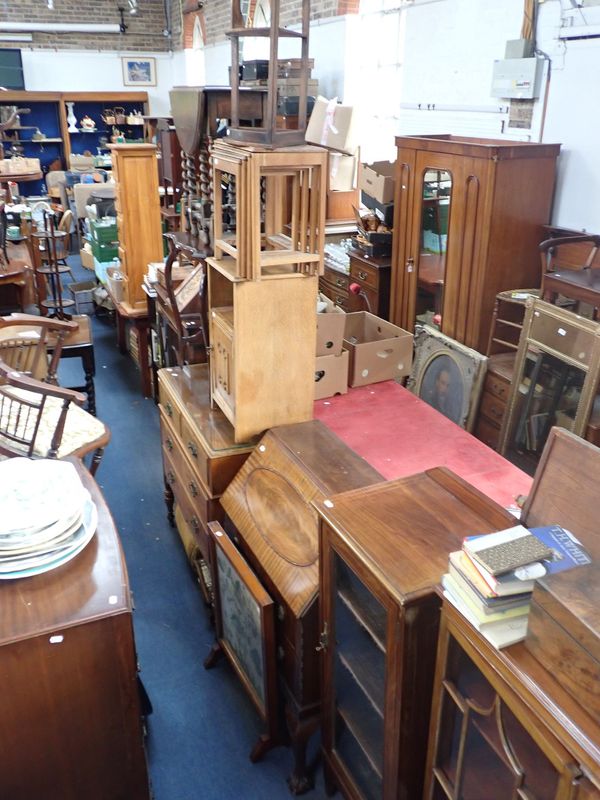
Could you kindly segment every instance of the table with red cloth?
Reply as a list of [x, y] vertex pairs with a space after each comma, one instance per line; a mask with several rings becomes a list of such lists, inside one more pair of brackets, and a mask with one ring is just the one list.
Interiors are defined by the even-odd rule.
[[410, 475], [438, 466], [445, 466], [504, 507], [516, 506], [515, 497], [529, 493], [532, 478], [396, 382], [392, 380], [356, 388], [350, 388], [347, 394], [315, 401], [315, 418], [320, 420], [347, 445], [362, 457], [388, 480]]

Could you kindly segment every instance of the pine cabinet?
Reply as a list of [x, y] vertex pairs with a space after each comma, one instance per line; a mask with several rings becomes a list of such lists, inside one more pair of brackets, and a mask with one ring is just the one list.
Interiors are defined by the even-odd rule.
[[156, 146], [151, 144], [117, 144], [111, 146], [114, 179], [116, 183], [116, 204], [120, 267], [124, 275], [124, 300], [132, 308], [147, 308], [147, 298], [142, 286], [148, 263], [163, 261], [163, 245], [160, 214]]
[[443, 603], [432, 712], [425, 795], [426, 800], [497, 800], [589, 800], [600, 797], [600, 728], [563, 689], [549, 672], [530, 655], [522, 643], [500, 651], [495, 650], [449, 603]]
[[434, 590], [447, 566], [448, 552], [459, 548], [466, 531], [490, 532], [508, 526], [512, 517], [505, 511], [445, 469], [438, 468], [417, 475], [333, 496], [316, 505], [321, 516], [320, 571], [323, 737], [327, 790], [337, 787], [350, 800], [415, 800], [422, 795], [440, 602]]
[[314, 388], [314, 355], [316, 344], [316, 315], [317, 277], [294, 272], [265, 275], [258, 281], [241, 280], [227, 267], [232, 260], [208, 258], [209, 322], [211, 349], [211, 389], [213, 399], [233, 426], [235, 442], [243, 442], [271, 427], [310, 420], [313, 414]]
[[538, 246], [543, 237], [543, 225], [549, 221], [559, 145], [437, 135], [396, 138], [397, 149], [394, 231], [391, 298], [391, 322], [412, 331], [416, 320], [437, 324], [445, 334], [481, 352], [486, 352], [495, 297], [501, 290], [539, 286], [541, 278]]

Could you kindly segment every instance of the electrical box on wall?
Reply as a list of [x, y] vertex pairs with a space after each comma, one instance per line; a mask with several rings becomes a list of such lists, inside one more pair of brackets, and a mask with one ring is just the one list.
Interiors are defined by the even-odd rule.
[[529, 58], [507, 59], [494, 61], [491, 95], [495, 97], [525, 99], [531, 99], [539, 97], [543, 70], [543, 58]]

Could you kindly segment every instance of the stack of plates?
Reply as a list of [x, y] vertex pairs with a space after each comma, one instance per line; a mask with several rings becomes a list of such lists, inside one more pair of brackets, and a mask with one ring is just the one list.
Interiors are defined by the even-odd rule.
[[0, 506], [2, 513], [0, 520], [0, 579], [14, 579], [42, 573], [62, 565], [82, 551], [94, 535], [98, 520], [96, 507], [72, 464], [55, 460], [16, 458], [0, 462]]

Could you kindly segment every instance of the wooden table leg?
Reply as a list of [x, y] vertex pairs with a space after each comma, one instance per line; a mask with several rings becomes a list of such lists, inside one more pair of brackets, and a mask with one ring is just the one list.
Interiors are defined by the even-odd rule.
[[115, 314], [116, 318], [117, 330], [117, 340], [119, 351], [123, 354], [127, 354], [126, 331], [126, 324], [125, 319], [119, 312], [117, 308]]
[[152, 394], [148, 350], [148, 318], [136, 319], [134, 323], [137, 335], [140, 373], [142, 392], [144, 397], [151, 397]]

